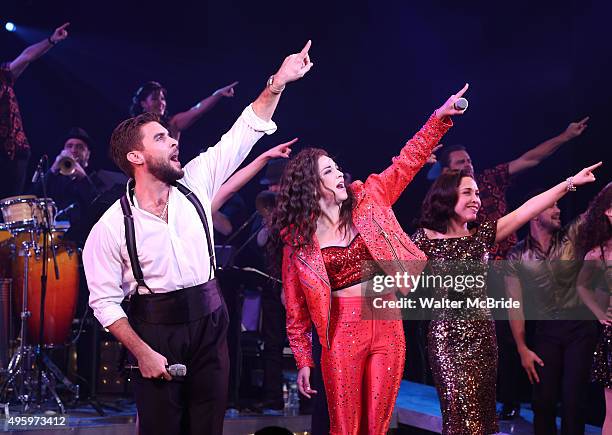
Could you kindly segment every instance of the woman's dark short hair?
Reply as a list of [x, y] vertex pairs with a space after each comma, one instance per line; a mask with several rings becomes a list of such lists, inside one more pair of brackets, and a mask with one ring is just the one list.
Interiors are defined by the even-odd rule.
[[431, 186], [423, 202], [421, 216], [416, 223], [419, 227], [431, 229], [443, 234], [447, 233], [449, 220], [455, 216], [455, 208], [458, 198], [457, 190], [463, 177], [474, 178], [466, 170], [445, 170], [441, 174]]
[[150, 81], [143, 84], [135, 93], [132, 99], [132, 103], [130, 107], [130, 116], [134, 117], [144, 112], [141, 103], [147, 99], [150, 95], [159, 92], [164, 94], [164, 96], [167, 96], [167, 92], [165, 88], [158, 82], [154, 81]]

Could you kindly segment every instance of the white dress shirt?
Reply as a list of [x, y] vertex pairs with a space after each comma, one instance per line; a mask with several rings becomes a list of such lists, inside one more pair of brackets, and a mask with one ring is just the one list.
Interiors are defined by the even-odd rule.
[[[210, 268], [209, 255], [204, 228], [194, 206], [176, 187], [171, 187], [168, 205], [168, 223], [139, 207], [134, 194], [129, 196], [134, 222], [137, 251], [145, 282], [154, 293], [168, 292], [201, 284], [209, 280]], [[93, 227], [86, 241], [83, 253], [83, 261], [90, 294], [88, 302], [98, 320], [105, 328], [126, 315], [120, 305], [125, 297], [135, 292], [137, 285], [132, 270], [127, 249], [123, 214], [119, 201], [116, 201]], [[215, 146], [211, 147], [185, 165], [185, 175], [179, 182], [187, 186], [197, 196], [206, 212], [212, 238], [211, 202], [221, 185], [238, 168], [259, 138], [276, 130], [274, 121], [262, 121], [249, 105], [232, 127]], [[147, 289], [140, 287], [139, 294], [149, 293]]]

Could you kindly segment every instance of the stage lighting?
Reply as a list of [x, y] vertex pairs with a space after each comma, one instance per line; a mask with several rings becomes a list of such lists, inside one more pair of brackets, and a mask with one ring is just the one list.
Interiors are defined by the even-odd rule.
[[7, 22], [5, 25], [5, 29], [10, 32], [14, 32], [16, 30], [16, 26], [11, 22]]

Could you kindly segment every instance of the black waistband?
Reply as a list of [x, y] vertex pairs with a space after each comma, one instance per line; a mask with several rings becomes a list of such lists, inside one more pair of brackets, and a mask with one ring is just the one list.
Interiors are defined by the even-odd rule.
[[594, 320], [593, 314], [591, 312], [585, 305], [579, 305], [574, 307], [568, 308], [553, 308], [546, 312], [546, 316], [544, 320]]
[[199, 285], [165, 293], [158, 293], [142, 295], [136, 293], [130, 298], [129, 319], [150, 323], [163, 324], [175, 324], [193, 322], [219, 309], [222, 305], [222, 300], [217, 280], [213, 279], [205, 283]]

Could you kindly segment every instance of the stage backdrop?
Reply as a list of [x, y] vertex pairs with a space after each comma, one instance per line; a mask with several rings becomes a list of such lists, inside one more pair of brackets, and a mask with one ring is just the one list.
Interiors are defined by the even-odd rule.
[[[611, 96], [608, 73], [612, 70], [608, 32], [611, 3], [604, 1], [513, 2], [399, 1], [304, 2], [252, 1], [180, 2], [87, 2], [72, 0], [53, 2], [12, 0], [3, 2], [1, 18], [16, 23], [17, 33], [0, 32], [0, 58], [12, 60], [26, 45], [46, 37], [57, 26], [70, 20], [70, 38], [27, 69], [15, 87], [33, 152], [31, 166], [44, 152], [54, 157], [60, 149], [59, 139], [73, 125], [84, 127], [95, 139], [92, 161], [93, 168], [114, 168], [107, 156], [108, 141], [113, 127], [126, 116], [132, 95], [143, 81], [158, 80], [168, 89], [168, 105], [171, 112], [183, 111], [218, 88], [238, 79], [235, 98], [225, 101], [180, 137], [183, 163], [217, 140], [247, 104], [255, 98], [285, 56], [300, 49], [311, 38], [314, 67], [305, 80], [287, 86], [275, 117], [279, 132], [258, 142], [252, 157], [278, 142], [300, 137], [296, 151], [305, 146], [326, 147], [356, 179], [382, 169], [447, 96], [469, 81], [469, 110], [444, 139], [445, 144], [461, 143], [469, 146], [477, 170], [512, 159], [542, 141], [563, 131], [569, 122], [590, 115], [589, 129], [543, 164], [517, 179], [509, 197], [514, 204], [530, 188], [552, 185], [598, 159], [607, 161], [597, 182], [561, 203], [565, 221], [584, 209], [588, 201], [608, 180], [612, 163], [608, 134]], [[421, 173], [395, 206], [400, 220], [408, 230], [429, 184]], [[250, 203], [260, 187], [255, 181], [246, 188]]]

